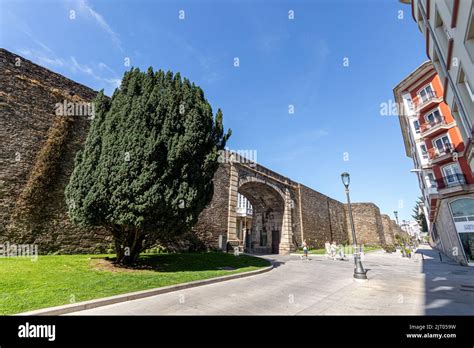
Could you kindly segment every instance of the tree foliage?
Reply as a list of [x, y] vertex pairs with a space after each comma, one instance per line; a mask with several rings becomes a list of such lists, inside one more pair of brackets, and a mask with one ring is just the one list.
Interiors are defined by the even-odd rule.
[[178, 73], [155, 71], [150, 67], [146, 73], [136, 68], [125, 73], [120, 88], [116, 89], [110, 100], [100, 91], [95, 100], [95, 115], [83, 151], [78, 154], [74, 170], [66, 190], [66, 197], [70, 216], [74, 222], [85, 225], [106, 227], [114, 236], [118, 263], [127, 264], [135, 262], [141, 250], [154, 245], [157, 241], [187, 232], [196, 222], [199, 214], [210, 201], [213, 194], [213, 176], [218, 167], [219, 150], [224, 149], [227, 140], [231, 134], [230, 130], [224, 133], [222, 111], [218, 110], [215, 116], [202, 90]]
[[423, 200], [421, 196], [417, 201], [415, 206], [412, 211], [413, 212], [412, 216], [418, 223], [422, 232], [428, 232], [428, 228], [426, 219], [423, 208]]

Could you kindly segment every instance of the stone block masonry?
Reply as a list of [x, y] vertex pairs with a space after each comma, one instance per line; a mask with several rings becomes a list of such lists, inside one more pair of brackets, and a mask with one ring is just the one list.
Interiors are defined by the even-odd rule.
[[229, 199], [230, 167], [228, 166], [220, 165], [214, 177], [214, 192], [212, 201], [201, 213], [197, 223], [194, 228], [195, 231], [200, 237], [210, 248], [218, 248], [219, 235], [227, 236], [228, 225]]
[[[375, 244], [378, 245], [382, 245], [386, 244], [386, 240], [382, 223], [382, 219], [379, 208], [374, 203], [351, 203], [357, 242], [358, 244], [371, 245]], [[346, 204], [345, 208], [347, 224], [350, 230], [349, 212]], [[352, 234], [349, 232], [349, 239], [352, 244]]]
[[[90, 123], [87, 117], [75, 117], [55, 116], [55, 105], [66, 100], [91, 102], [97, 92], [37, 65], [4, 49], [0, 49], [0, 136], [1, 140], [0, 163], [0, 242], [23, 243], [38, 243], [40, 253], [57, 252], [82, 252], [105, 251], [109, 236], [99, 229], [83, 229], [69, 222], [64, 195], [64, 191], [73, 169], [75, 155], [82, 146], [86, 138]], [[26, 190], [33, 187], [40, 187], [34, 207], [32, 216], [25, 216], [23, 207], [26, 203], [20, 198], [27, 195]], [[39, 172], [43, 172], [43, 177], [35, 176]]]
[[312, 248], [322, 248], [326, 242], [346, 243], [348, 241], [347, 226], [345, 219], [344, 204], [309, 188], [300, 184], [301, 199], [302, 221], [303, 231], [302, 236]]
[[392, 226], [392, 221], [388, 215], [382, 213], [381, 217], [382, 219], [383, 231], [385, 239], [385, 243], [389, 245], [394, 243], [395, 241], [394, 236], [394, 232]]

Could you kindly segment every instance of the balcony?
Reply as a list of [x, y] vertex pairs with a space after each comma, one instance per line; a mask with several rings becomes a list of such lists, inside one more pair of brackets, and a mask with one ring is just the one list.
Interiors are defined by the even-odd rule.
[[445, 148], [443, 149], [439, 149], [435, 147], [428, 149], [428, 154], [430, 162], [433, 163], [439, 162], [449, 158], [452, 157], [453, 152], [455, 152], [455, 147], [453, 144], [449, 143], [444, 144]]
[[420, 125], [420, 135], [424, 137], [428, 136], [435, 135], [440, 131], [444, 130], [448, 128], [448, 125], [445, 120], [444, 117], [438, 117], [433, 120], [434, 121], [426, 122]]
[[422, 168], [426, 169], [431, 167], [431, 161], [428, 153], [423, 153], [421, 156], [421, 158], [420, 163]]
[[465, 191], [469, 190], [469, 186], [467, 183], [466, 178], [464, 174], [451, 174], [453, 175], [448, 175], [442, 178], [437, 180], [438, 191], [440, 195], [446, 195], [459, 192], [461, 191]]
[[420, 110], [433, 103], [438, 103], [442, 101], [442, 97], [437, 97], [435, 93], [431, 91], [426, 94], [425, 94], [423, 98], [419, 96], [414, 97], [412, 102], [413, 102], [415, 112], [419, 112]]
[[425, 192], [428, 197], [436, 196], [438, 194], [438, 190], [437, 183], [438, 182], [434, 181], [430, 183], [430, 186], [426, 187]]
[[241, 207], [237, 207], [236, 210], [237, 215], [240, 216], [244, 217], [244, 216], [248, 217], [252, 217], [253, 215], [253, 209], [251, 208]]

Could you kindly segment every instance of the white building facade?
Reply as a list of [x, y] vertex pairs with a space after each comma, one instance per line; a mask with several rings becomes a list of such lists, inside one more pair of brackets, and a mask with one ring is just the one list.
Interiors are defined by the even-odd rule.
[[466, 155], [472, 171], [474, 168], [474, 148], [472, 142], [474, 119], [474, 1], [470, 0], [411, 0], [411, 5], [413, 18], [416, 22], [425, 39], [426, 45], [426, 53], [433, 63], [438, 74], [443, 83], [445, 101], [449, 106], [460, 130], [466, 147]]

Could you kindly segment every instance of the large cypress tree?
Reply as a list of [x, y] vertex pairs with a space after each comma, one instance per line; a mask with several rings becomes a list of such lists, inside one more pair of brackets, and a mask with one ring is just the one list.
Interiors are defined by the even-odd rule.
[[220, 108], [214, 118], [211, 106], [205, 98], [202, 90], [187, 79], [182, 80], [179, 73], [155, 71], [150, 67], [146, 73], [136, 68], [125, 73], [120, 88], [116, 89], [111, 99], [105, 97], [102, 90], [95, 99], [95, 115], [83, 151], [78, 154], [74, 170], [65, 193], [71, 219], [77, 223], [89, 226], [102, 226], [108, 229], [114, 238], [118, 264], [134, 264], [142, 250], [152, 246], [161, 239], [168, 239], [188, 231], [196, 222], [199, 214], [210, 201], [213, 194], [213, 176], [218, 167], [218, 152], [224, 148], [231, 131], [224, 133], [222, 114]]
[[419, 226], [420, 226], [421, 232], [427, 232], [428, 228], [426, 218], [424, 212], [422, 208], [423, 202], [423, 198], [419, 197], [417, 201], [415, 206], [412, 211], [413, 212], [412, 217], [417, 221]]

